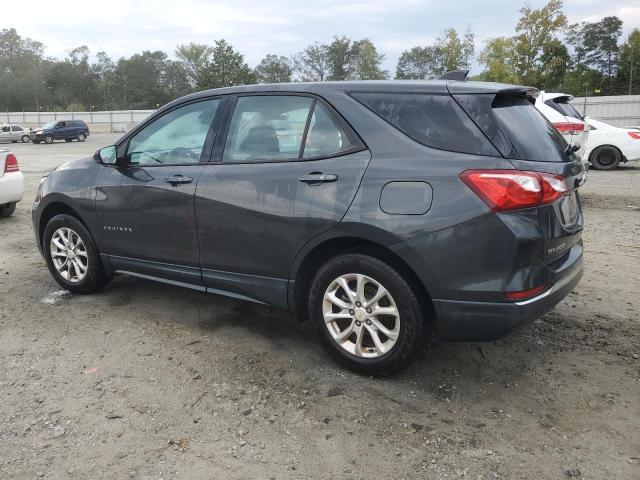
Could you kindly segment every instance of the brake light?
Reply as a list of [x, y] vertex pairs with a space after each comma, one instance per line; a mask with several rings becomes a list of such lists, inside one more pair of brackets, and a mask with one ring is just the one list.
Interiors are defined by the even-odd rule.
[[630, 137], [634, 139], [639, 139], [640, 141], [640, 132], [627, 132]]
[[19, 170], [19, 166], [18, 162], [16, 158], [13, 154], [9, 154], [6, 156], [5, 163], [5, 173], [18, 172]]
[[553, 125], [559, 132], [564, 133], [571, 133], [584, 131], [585, 127], [583, 123], [563, 122], [559, 122], [557, 123], [553, 123]]
[[460, 179], [484, 201], [493, 211], [504, 211], [538, 206], [551, 203], [565, 195], [569, 190], [565, 177], [550, 174], [530, 171], [506, 170], [468, 170], [460, 173]]
[[547, 286], [543, 285], [539, 286], [533, 288], [521, 291], [513, 292], [507, 292], [503, 293], [504, 297], [509, 300], [521, 300], [533, 297], [544, 291]]

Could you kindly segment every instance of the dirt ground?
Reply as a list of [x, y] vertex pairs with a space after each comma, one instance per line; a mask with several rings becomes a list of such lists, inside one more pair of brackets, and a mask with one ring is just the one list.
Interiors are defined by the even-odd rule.
[[441, 344], [430, 346], [408, 369], [390, 379], [371, 379], [342, 370], [325, 355], [304, 325], [300, 326], [286, 313], [220, 297], [121, 276], [100, 293], [89, 296], [66, 296], [53, 281], [36, 249], [29, 212], [40, 176], [61, 162], [87, 154], [113, 141], [113, 136], [93, 135], [84, 144], [12, 145], [26, 176], [27, 192], [14, 217], [0, 221], [0, 479], [134, 479], [311, 478], [358, 479], [376, 478], [483, 479], [640, 479], [640, 163], [610, 172], [591, 171], [582, 192], [585, 218], [586, 273], [580, 285], [553, 312], [502, 340], [488, 344]]

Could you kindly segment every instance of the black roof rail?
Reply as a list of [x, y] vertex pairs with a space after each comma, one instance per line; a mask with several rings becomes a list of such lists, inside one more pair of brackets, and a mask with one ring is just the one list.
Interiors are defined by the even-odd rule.
[[466, 81], [468, 76], [469, 70], [452, 70], [454, 71], [449, 71], [437, 77], [436, 76], [436, 80], [447, 80], [462, 81]]

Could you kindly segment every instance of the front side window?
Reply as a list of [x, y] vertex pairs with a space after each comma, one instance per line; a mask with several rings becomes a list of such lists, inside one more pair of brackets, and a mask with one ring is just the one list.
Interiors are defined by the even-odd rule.
[[212, 99], [186, 105], [175, 109], [157, 119], [136, 134], [130, 141], [127, 155], [131, 164], [137, 165], [194, 164], [200, 161], [207, 135], [219, 104], [220, 99]]
[[323, 157], [338, 153], [349, 148], [352, 145], [347, 136], [337, 123], [335, 119], [320, 102], [316, 102], [310, 121], [306, 139], [303, 158]]
[[274, 95], [275, 96], [255, 96], [239, 97], [231, 120], [223, 156], [223, 161], [233, 163], [281, 160], [294, 160], [299, 158], [303, 138], [313, 100], [311, 97]]
[[443, 150], [482, 155], [499, 156], [498, 152], [450, 95], [410, 93], [352, 93], [354, 98], [412, 139], [427, 146]]

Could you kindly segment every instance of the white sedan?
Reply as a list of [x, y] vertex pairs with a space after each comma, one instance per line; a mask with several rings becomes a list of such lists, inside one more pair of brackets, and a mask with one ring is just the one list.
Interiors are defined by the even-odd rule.
[[620, 128], [589, 117], [585, 117], [585, 121], [589, 127], [589, 134], [583, 159], [589, 161], [594, 169], [605, 170], [610, 170], [614, 169], [622, 162], [640, 160], [640, 128]]
[[12, 143], [20, 142], [25, 143], [29, 142], [31, 129], [23, 127], [18, 125], [12, 124], [5, 124], [0, 126], [0, 142], [14, 142]]
[[9, 150], [0, 148], [0, 217], [9, 217], [14, 213], [17, 203], [22, 199], [24, 192], [24, 182], [23, 175], [20, 171], [18, 162], [15, 156]]

